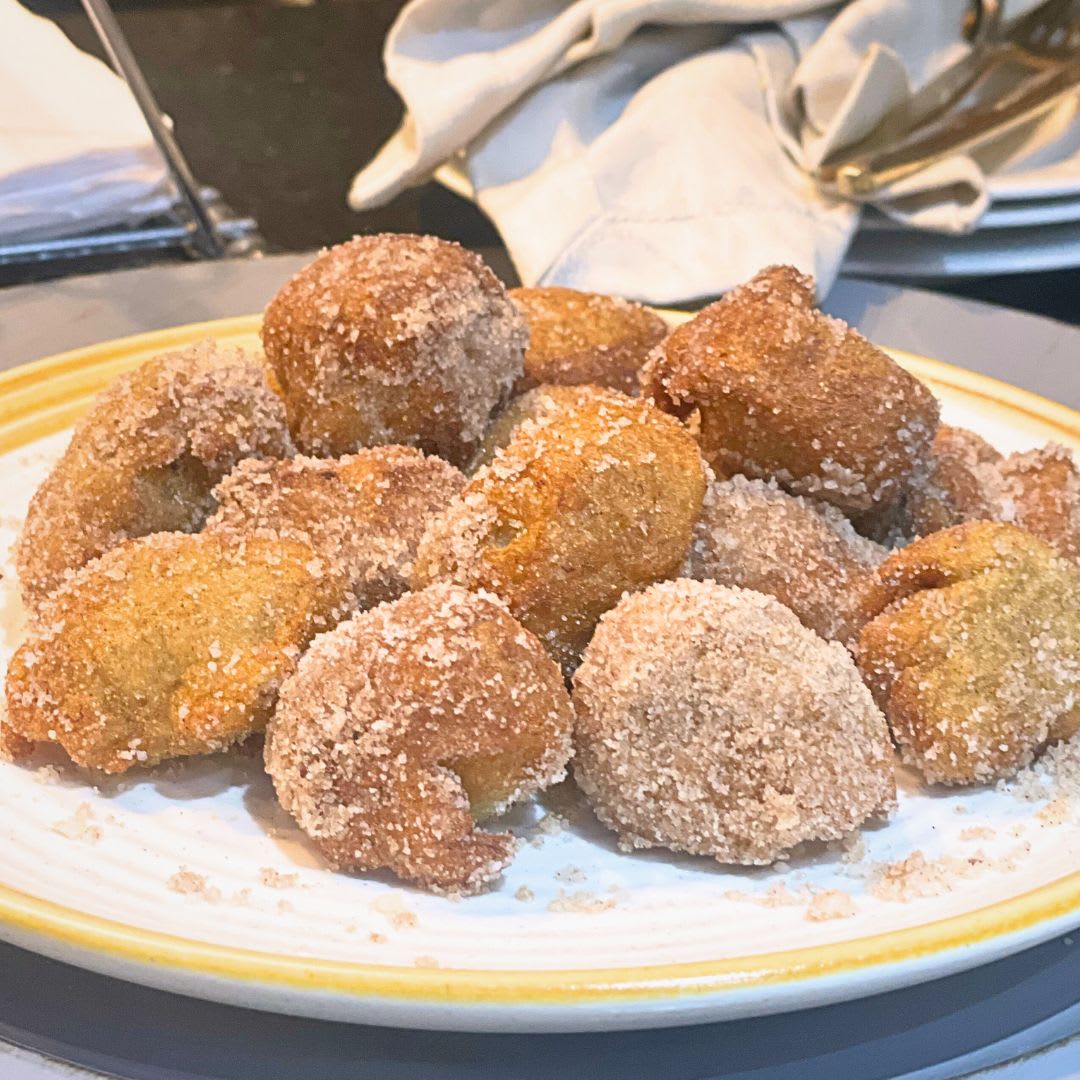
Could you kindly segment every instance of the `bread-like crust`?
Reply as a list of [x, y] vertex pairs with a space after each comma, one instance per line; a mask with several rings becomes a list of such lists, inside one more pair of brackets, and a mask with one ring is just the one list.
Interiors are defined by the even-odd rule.
[[1050, 544], [1063, 556], [1080, 561], [1080, 475], [1071, 450], [1052, 442], [1041, 448], [1003, 456], [972, 431], [942, 425], [934, 439], [932, 468], [924, 483], [913, 485], [906, 502], [911, 535], [926, 535], [957, 524], [977, 520], [1012, 522]]
[[301, 451], [318, 456], [341, 456], [366, 446], [393, 443], [412, 445], [463, 465], [480, 440], [490, 415], [520, 376], [528, 328], [504, 288], [480, 257], [458, 245], [429, 236], [382, 234], [358, 237], [323, 252], [280, 290], [265, 311], [262, 336], [265, 353], [281, 384], [293, 437]]
[[628, 596], [603, 617], [573, 681], [576, 712], [574, 775], [601, 820], [617, 831], [625, 849], [661, 846], [743, 865], [775, 862], [803, 841], [837, 839], [895, 803], [893, 756], [885, 723], [844, 647], [821, 640], [776, 600], [759, 593], [681, 579]]
[[1063, 556], [1080, 562], [1080, 475], [1072, 453], [1063, 446], [1051, 443], [1040, 449], [1009, 455], [1000, 464], [1004, 501], [1003, 516], [1007, 518], [1010, 513], [1014, 522], [1051, 545]]
[[848, 644], [862, 626], [864, 597], [873, 580], [873, 568], [886, 557], [886, 549], [856, 533], [848, 519], [833, 506], [790, 495], [772, 483], [735, 476], [731, 480], [714, 482], [710, 487], [691, 550], [690, 577], [767, 593], [792, 610], [803, 624], [826, 639]]
[[271, 390], [260, 362], [238, 350], [222, 349], [207, 340], [182, 351], [160, 355], [115, 379], [96, 399], [89, 413], [78, 423], [68, 447], [31, 500], [17, 550], [17, 565], [24, 604], [35, 613], [49, 595], [86, 563], [125, 540], [156, 532], [195, 531], [215, 508], [211, 489], [238, 462], [251, 456], [284, 457], [293, 452], [282, 403]]
[[429, 520], [446, 507], [465, 485], [465, 476], [448, 462], [410, 447], [390, 445], [371, 448], [337, 459], [296, 458], [277, 461], [244, 461], [213, 490], [220, 507], [207, 523], [206, 531], [224, 531], [234, 535], [270, 538], [285, 537], [307, 543], [323, 561], [322, 577], [332, 580], [340, 612], [363, 609], [406, 593], [418, 543]]
[[813, 304], [813, 281], [790, 267], [770, 267], [672, 332], [654, 352], [642, 372], [642, 391], [660, 406], [681, 415], [699, 412], [702, 453], [719, 476], [745, 475], [775, 480], [792, 493], [823, 499], [852, 514], [900, 502], [912, 480], [929, 468], [929, 447], [938, 423], [938, 405], [930, 390], [847, 325], [818, 311]]
[[869, 621], [860, 634], [857, 651], [859, 666], [889, 722], [905, 758], [931, 781], [952, 784], [984, 783], [1013, 773], [1050, 740], [1068, 738], [1080, 728], [1080, 571], [1046, 544], [1012, 524], [971, 522], [936, 533], [895, 552], [878, 568], [876, 588], [868, 602]]
[[513, 398], [506, 407], [494, 416], [467, 471], [474, 473], [483, 465], [490, 464], [497, 452], [508, 444], [517, 429], [527, 421], [545, 421], [559, 412], [573, 408], [588, 400], [603, 401], [607, 399], [606, 389], [590, 384], [569, 386], [544, 384], [529, 390]]
[[972, 520], [993, 520], [999, 517], [1000, 493], [1000, 478], [997, 467], [1002, 460], [1001, 454], [977, 434], [967, 429], [941, 424], [933, 440], [931, 469], [923, 483], [913, 487], [908, 496], [907, 507], [912, 535], [922, 536]]
[[497, 598], [442, 583], [360, 614], [317, 640], [283, 688], [266, 740], [266, 763], [281, 802], [336, 868], [369, 870], [387, 867], [402, 877], [439, 892], [476, 892], [497, 878], [516, 850], [512, 835], [476, 830], [473, 822], [561, 779], [571, 751], [572, 707], [559, 671], [535, 637], [517, 623]]
[[434, 519], [421, 542], [413, 577], [414, 589], [440, 579], [489, 590], [504, 599], [515, 617], [538, 636], [567, 672], [572, 671], [599, 617], [624, 594], [677, 573], [687, 554], [705, 490], [705, 468], [693, 438], [678, 421], [645, 402], [604, 390], [602, 399], [591, 397], [577, 406], [520, 426], [491, 464], [482, 468], [443, 514]]
[[634, 395], [638, 389], [638, 373], [651, 351], [667, 334], [668, 326], [658, 314], [643, 305], [616, 297], [555, 286], [511, 289], [510, 295], [526, 317], [529, 328], [529, 345], [525, 355], [523, 375], [515, 389], [518, 393], [543, 384], [564, 385], [596, 384]]
[[269, 717], [278, 686], [316, 630], [328, 627], [327, 598], [316, 576], [317, 559], [309, 547], [292, 541], [246, 540], [207, 534], [160, 533], [121, 544], [82, 569], [43, 608], [41, 626], [16, 652], [7, 671], [7, 728], [25, 751], [32, 742], [57, 741], [77, 764], [114, 773], [176, 757], [216, 752], [262, 729]]

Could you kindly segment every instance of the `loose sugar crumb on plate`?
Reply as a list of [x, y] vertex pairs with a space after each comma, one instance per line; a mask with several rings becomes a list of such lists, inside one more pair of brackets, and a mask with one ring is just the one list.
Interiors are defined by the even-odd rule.
[[815, 895], [808, 906], [804, 917], [809, 921], [816, 922], [855, 917], [857, 908], [852, 898], [849, 894], [839, 890], [827, 890]]
[[69, 839], [76, 840], [91, 844], [95, 844], [102, 839], [103, 830], [96, 822], [95, 814], [89, 803], [81, 802], [70, 818], [59, 820], [52, 825], [52, 831]]
[[197, 896], [209, 903], [215, 904], [221, 901], [222, 897], [220, 889], [209, 884], [205, 876], [182, 866], [179, 870], [168, 879], [166, 883], [167, 888], [180, 894]]

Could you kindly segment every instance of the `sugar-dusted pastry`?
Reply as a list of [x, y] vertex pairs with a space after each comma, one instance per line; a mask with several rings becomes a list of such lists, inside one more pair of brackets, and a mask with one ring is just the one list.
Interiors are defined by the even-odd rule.
[[603, 617], [573, 681], [576, 712], [574, 776], [600, 819], [617, 832], [625, 849], [659, 847], [713, 857], [724, 863], [766, 864], [782, 858], [803, 841], [837, 839], [895, 805], [893, 754], [886, 726], [846, 649], [820, 639], [774, 598], [746, 590], [681, 579], [629, 595]]
[[456, 244], [428, 236], [383, 234], [358, 237], [325, 251], [292, 278], [271, 301], [264, 315], [262, 338], [266, 355], [280, 382], [294, 439], [303, 453], [336, 457], [364, 447], [388, 443], [408, 444], [464, 465], [481, 439], [490, 415], [522, 374], [523, 355], [528, 337], [525, 320], [496, 277], [478, 256]]

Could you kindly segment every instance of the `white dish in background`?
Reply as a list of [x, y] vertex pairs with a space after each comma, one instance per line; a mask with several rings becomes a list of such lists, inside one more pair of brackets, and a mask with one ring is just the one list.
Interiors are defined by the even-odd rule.
[[[776, 869], [737, 870], [661, 851], [624, 855], [581, 803], [563, 790], [516, 811], [509, 822], [528, 839], [496, 891], [457, 902], [419, 892], [385, 876], [329, 873], [277, 804], [257, 758], [237, 753], [102, 781], [59, 765], [38, 770], [0, 762], [0, 938], [55, 958], [147, 985], [241, 1006], [354, 1022], [481, 1031], [597, 1030], [662, 1026], [769, 1013], [860, 997], [976, 966], [1080, 926], [1080, 800], [1071, 797], [1061, 814], [1038, 816], [1042, 806], [995, 789], [936, 792], [903, 773], [900, 809], [892, 822], [864, 832], [865, 856], [849, 863], [839, 851], [814, 851]], [[255, 345], [257, 320], [245, 319], [161, 332], [72, 353], [0, 378], [0, 430], [11, 449], [0, 457], [5, 482], [0, 509], [0, 551], [8, 548], [31, 494], [68, 438], [65, 431], [39, 438], [32, 425], [48, 428], [118, 368], [210, 333], [229, 345]], [[900, 356], [941, 395], [947, 420], [974, 428], [1006, 451], [1054, 439], [1080, 448], [1080, 417], [1066, 409], [987, 379], [918, 358]], [[918, 853], [932, 861], [949, 856], [948, 891], [900, 903], [869, 887], [874, 868]], [[0, 668], [23, 636], [22, 618], [9, 560], [0, 587]], [[839, 890], [855, 905], [850, 916], [814, 921], [805, 891]], [[540, 823], [546, 808], [567, 816], [567, 826], [548, 831]]]
[[[994, 202], [979, 221], [976, 231], [987, 229], [1021, 228], [1042, 225], [1062, 224], [1080, 222], [1080, 196], [1068, 197]], [[859, 230], [909, 233], [913, 231], [910, 226], [869, 207], [863, 214]], [[924, 236], [941, 235], [932, 233], [919, 233]]]
[[1065, 224], [979, 231], [967, 236], [954, 237], [910, 230], [867, 230], [858, 232], [842, 264], [842, 273], [865, 277], [927, 279], [953, 277], [969, 277], [1054, 270], [1080, 266], [1080, 221]]

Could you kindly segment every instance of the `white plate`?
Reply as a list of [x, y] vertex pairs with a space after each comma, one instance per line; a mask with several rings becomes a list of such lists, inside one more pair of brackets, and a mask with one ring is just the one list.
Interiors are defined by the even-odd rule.
[[[784, 868], [740, 871], [661, 852], [626, 855], [568, 790], [546, 796], [544, 805], [567, 816], [569, 825], [550, 833], [538, 824], [545, 806], [524, 806], [510, 820], [527, 840], [497, 891], [458, 902], [419, 893], [383, 875], [351, 876], [329, 873], [277, 805], [257, 759], [236, 753], [100, 782], [73, 769], [0, 766], [0, 938], [94, 970], [182, 993], [257, 1008], [357, 1022], [470, 1030], [589, 1030], [669, 1025], [768, 1013], [867, 995], [985, 963], [1080, 924], [1080, 806], [1071, 805], [1060, 825], [1039, 818], [1039, 806], [994, 789], [931, 793], [904, 775], [900, 811], [888, 825], [865, 832], [866, 859], [850, 865], [836, 852], [814, 851]], [[204, 335], [199, 327], [168, 331], [78, 352], [0, 378], [0, 473], [4, 478], [0, 546], [9, 546], [31, 493], [67, 439], [66, 431], [39, 438], [66, 423], [107, 376], [155, 352]], [[1030, 446], [1054, 438], [1080, 446], [1080, 419], [1073, 412], [998, 383], [929, 361], [904, 359], [942, 394], [948, 419], [975, 427], [1005, 450]], [[976, 859], [969, 876], [948, 876], [949, 891], [904, 903], [877, 896], [868, 883], [871, 865], [905, 859], [915, 853]], [[0, 587], [0, 667], [22, 636], [22, 619], [9, 564]], [[811, 922], [805, 892], [829, 889], [848, 893], [856, 909], [850, 917]], [[251, 344], [255, 321], [247, 318], [206, 325], [228, 344]], [[201, 892], [176, 891], [185, 884], [184, 871], [206, 882]]]
[[865, 230], [857, 234], [842, 264], [842, 274], [868, 277], [928, 279], [954, 277], [969, 277], [1053, 270], [1080, 266], [1080, 221], [1066, 224], [979, 231], [967, 236], [949, 237], [914, 231]]
[[[1080, 222], [1080, 197], [1071, 197], [1006, 201], [992, 204], [980, 220], [976, 231], [987, 229], [1022, 228], [1035, 226]], [[896, 232], [909, 234], [914, 232], [909, 226], [871, 208], [863, 212], [859, 230]], [[917, 235], [932, 237], [936, 234], [922, 232]]]

